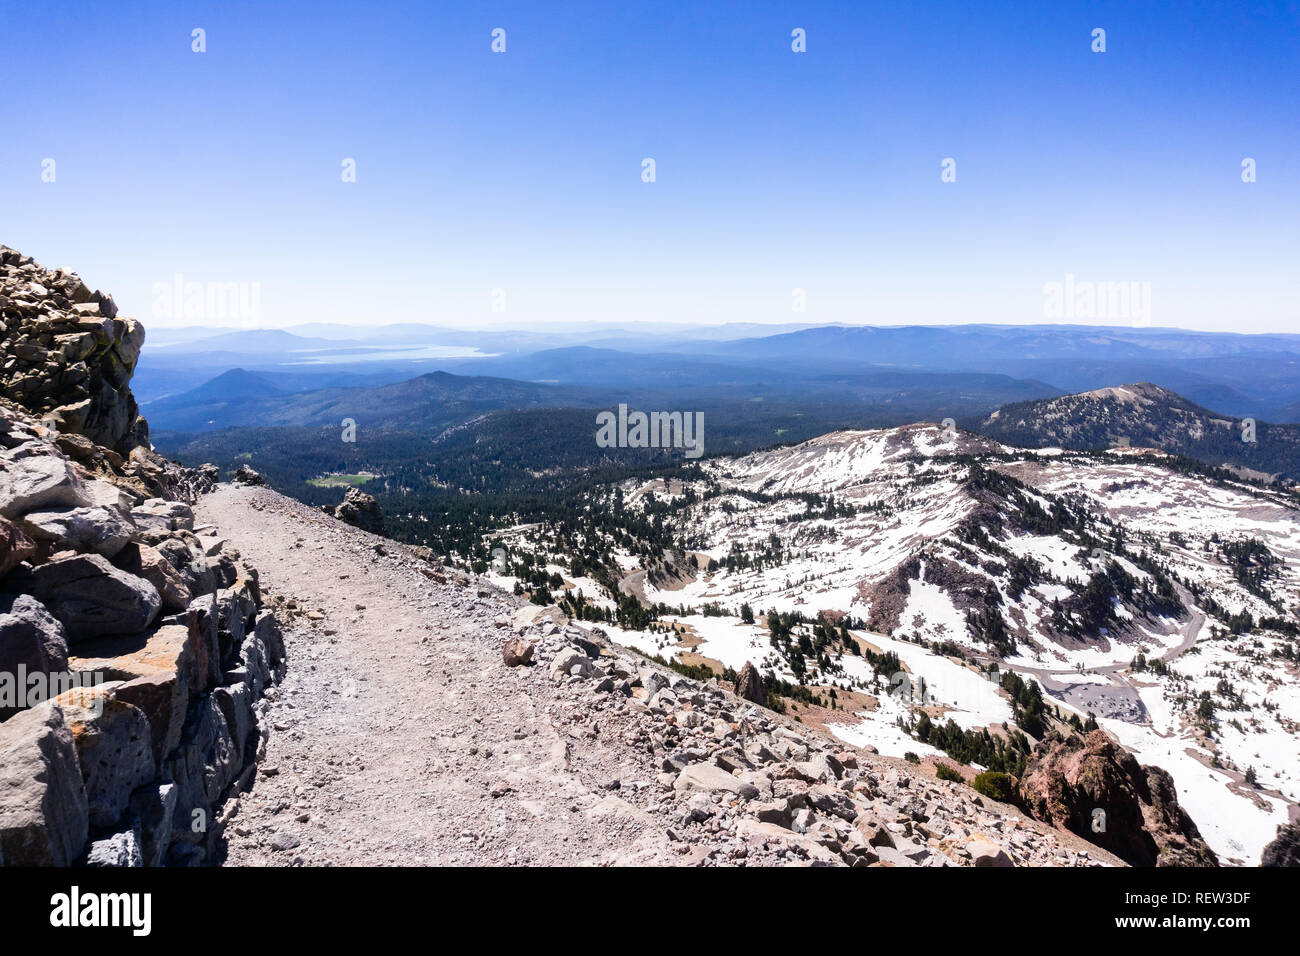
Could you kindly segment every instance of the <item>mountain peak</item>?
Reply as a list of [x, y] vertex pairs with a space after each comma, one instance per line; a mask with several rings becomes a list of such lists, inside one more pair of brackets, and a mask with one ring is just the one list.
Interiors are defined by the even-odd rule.
[[1300, 426], [1272, 425], [1220, 414], [1200, 406], [1170, 390], [1150, 382], [1139, 382], [1003, 406], [986, 417], [979, 426], [979, 432], [1014, 445], [1031, 448], [1053, 446], [1084, 450], [1122, 446], [1155, 448], [1215, 465], [1241, 470], [1256, 477], [1293, 480], [1300, 475]]

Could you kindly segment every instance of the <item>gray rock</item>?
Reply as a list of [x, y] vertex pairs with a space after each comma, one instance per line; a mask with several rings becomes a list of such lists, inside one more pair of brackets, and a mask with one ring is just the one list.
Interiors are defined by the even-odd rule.
[[383, 535], [385, 531], [383, 511], [373, 496], [354, 487], [348, 487], [343, 502], [329, 510], [330, 514], [342, 521], [374, 534]]
[[263, 477], [246, 464], [241, 466], [232, 477], [233, 483], [255, 486], [265, 485], [265, 481]]
[[737, 792], [741, 784], [740, 780], [713, 764], [697, 763], [688, 766], [680, 772], [674, 784], [674, 790], [681, 791], [696, 790], [707, 792]]
[[647, 668], [641, 672], [640, 678], [641, 682], [647, 693], [647, 699], [654, 698], [661, 689], [667, 687], [669, 683], [667, 678], [659, 672]]
[[131, 513], [137, 527], [161, 530], [194, 530], [194, 516], [192, 508], [183, 502], [155, 498], [148, 500], [132, 509]]
[[177, 801], [177, 789], [174, 784], [166, 783], [159, 786], [147, 785], [132, 794], [129, 806], [132, 815], [136, 821], [142, 837], [142, 854], [143, 864], [150, 867], [162, 865], [171, 839], [172, 824]]
[[[19, 675], [61, 673], [67, 671], [67, 644], [64, 627], [37, 599], [29, 595], [0, 595], [0, 681], [12, 681], [16, 699], [21, 697], [26, 685]], [[5, 720], [22, 708], [0, 707], [0, 720]]]
[[76, 476], [70, 463], [64, 457], [47, 454], [36, 454], [16, 460], [8, 459], [3, 461], [4, 468], [0, 468], [0, 517], [15, 518], [39, 508], [74, 508], [91, 504], [83, 483]]
[[214, 592], [219, 585], [213, 569], [196, 543], [193, 547], [181, 538], [173, 537], [157, 542], [154, 547], [180, 575], [191, 595], [196, 598]]
[[155, 777], [156, 771], [149, 723], [140, 709], [118, 698], [115, 693], [118, 683], [112, 682], [87, 691], [70, 692], [60, 698], [66, 724], [72, 734], [84, 784], [90, 825], [110, 829], [123, 817], [133, 791]]
[[92, 842], [87, 852], [85, 865], [89, 867], [141, 867], [144, 865], [140, 832], [135, 828], [114, 834], [110, 837]]
[[287, 830], [280, 830], [271, 839], [271, 846], [275, 851], [285, 852], [297, 848], [301, 842], [297, 835]]
[[265, 689], [271, 682], [271, 667], [267, 651], [261, 638], [255, 631], [246, 636], [240, 651], [240, 661], [254, 701], [261, 699]]
[[254, 699], [248, 684], [241, 682], [229, 686], [216, 688], [213, 692], [213, 698], [220, 708], [230, 733], [241, 768], [252, 755], [248, 745], [254, 740], [257, 724], [253, 711]]
[[147, 581], [114, 568], [106, 559], [98, 555], [78, 555], [51, 561], [33, 571], [33, 592], [66, 628], [69, 643], [73, 645], [83, 638], [111, 634], [127, 634], [145, 630], [152, 622], [161, 605], [160, 595], [155, 587]]
[[879, 862], [896, 867], [913, 867], [917, 865], [916, 862], [893, 847], [885, 846], [877, 846], [874, 851], [878, 857]]
[[271, 611], [262, 611], [257, 615], [254, 630], [266, 649], [269, 663], [274, 669], [285, 663], [286, 654], [283, 636], [279, 623]]
[[737, 696], [741, 698], [763, 706], [767, 704], [767, 692], [762, 676], [752, 662], [746, 661], [737, 679], [736, 690]]
[[150, 582], [159, 593], [162, 611], [183, 611], [191, 602], [191, 592], [185, 579], [159, 551], [145, 544], [129, 542], [112, 558], [112, 564], [120, 570]]
[[79, 507], [67, 509], [30, 511], [21, 520], [23, 528], [34, 540], [48, 542], [51, 550], [57, 551], [64, 550], [95, 553], [111, 559], [127, 544], [137, 529], [114, 510], [100, 507]]
[[552, 661], [550, 672], [551, 679], [558, 680], [577, 671], [577, 676], [587, 677], [591, 671], [589, 659], [582, 651], [571, 648], [560, 651]]
[[989, 841], [981, 839], [975, 839], [966, 844], [965, 849], [970, 853], [973, 865], [977, 867], [1009, 868], [1014, 867], [1014, 863], [1008, 853], [1001, 847]]
[[[167, 770], [177, 787], [177, 801], [172, 831], [172, 842], [209, 846], [213, 834], [214, 810], [242, 766], [224, 716], [214, 700], [209, 696], [197, 704], [186, 725], [181, 742], [167, 764]], [[169, 849], [169, 856], [177, 852], [175, 845]]]
[[0, 725], [0, 853], [8, 866], [69, 866], [81, 856], [89, 831], [88, 804], [72, 735], [64, 721], [62, 708], [51, 701], [19, 714]]

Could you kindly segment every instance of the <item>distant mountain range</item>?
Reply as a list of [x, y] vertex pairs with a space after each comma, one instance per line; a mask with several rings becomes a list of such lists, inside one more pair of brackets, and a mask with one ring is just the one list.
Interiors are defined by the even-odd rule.
[[374, 426], [409, 428], [416, 431], [440, 429], [490, 411], [544, 407], [595, 406], [602, 398], [595, 391], [481, 376], [465, 377], [437, 371], [404, 381], [372, 387], [330, 388], [288, 392], [277, 384], [275, 374], [232, 369], [190, 391], [148, 403], [146, 410], [153, 428], [167, 431], [200, 432], [241, 426], [296, 426], [337, 424], [347, 417]]
[[[288, 330], [234, 330], [202, 327], [151, 331], [132, 386], [142, 404], [187, 392], [199, 376], [211, 378], [236, 368], [256, 373], [282, 392], [296, 392], [333, 387], [372, 387], [408, 380], [433, 371], [598, 388], [657, 390], [761, 386], [791, 396], [846, 387], [879, 400], [880, 375], [888, 372], [931, 375], [913, 386], [983, 391], [946, 404], [984, 405], [985, 412], [1007, 402], [1044, 398], [1143, 381], [1153, 382], [1221, 414], [1278, 422], [1300, 421], [1300, 336], [1205, 333], [1173, 329], [1064, 326], [765, 326], [741, 323], [723, 326], [625, 325], [578, 325], [541, 330], [465, 330], [406, 323], [374, 327], [315, 324]], [[961, 373], [1002, 377], [1003, 381], [944, 378]]]

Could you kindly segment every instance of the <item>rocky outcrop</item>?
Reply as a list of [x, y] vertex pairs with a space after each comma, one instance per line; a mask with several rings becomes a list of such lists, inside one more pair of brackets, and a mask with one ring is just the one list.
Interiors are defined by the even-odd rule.
[[58, 705], [48, 701], [0, 725], [0, 856], [6, 865], [44, 865], [67, 866], [79, 859], [89, 832], [89, 813], [85, 788], [71, 732]]
[[1300, 867], [1300, 820], [1279, 826], [1275, 839], [1264, 848], [1259, 865], [1267, 867]]
[[276, 619], [263, 608], [257, 573], [208, 528], [196, 527], [191, 502], [217, 486], [216, 468], [186, 469], [153, 453], [128, 385], [144, 332], [134, 321], [118, 318], [110, 297], [91, 292], [71, 273], [47, 270], [0, 246], [0, 317], [3, 321], [0, 381], [0, 865], [153, 865], [206, 863], [221, 851], [222, 803], [250, 782], [267, 736], [260, 699], [285, 674], [284, 643]]
[[254, 486], [261, 486], [265, 484], [264, 478], [257, 472], [248, 465], [241, 465], [235, 472], [232, 477], [233, 483]]
[[[9, 543], [0, 580], [0, 688], [26, 689], [22, 676], [46, 676], [46, 698], [0, 693], [0, 845], [6, 865], [145, 865], [202, 863], [220, 850], [220, 807], [232, 792], [249, 783], [267, 731], [259, 717], [259, 700], [284, 672], [284, 646], [276, 621], [262, 609], [256, 572], [196, 523], [187, 502], [159, 497], [134, 474], [114, 469], [108, 449], [99, 449], [100, 474], [65, 453], [61, 436], [16, 409], [0, 404], [0, 512], [6, 516], [0, 541]], [[160, 484], [191, 493], [211, 484], [209, 473], [189, 474], [170, 464], [160, 473], [181, 479]], [[79, 442], [70, 447], [94, 459]]]
[[[68, 650], [66, 633], [62, 625], [41, 602], [29, 595], [0, 594], [0, 683], [9, 682], [8, 686], [0, 687], [0, 722], [23, 710], [17, 704], [17, 696], [27, 679], [34, 675], [46, 676], [63, 672], [67, 668]], [[12, 692], [14, 701], [7, 700]]]
[[346, 491], [343, 502], [336, 506], [323, 506], [324, 511], [349, 524], [374, 534], [384, 535], [385, 531], [383, 511], [373, 496], [354, 487], [350, 487]]
[[738, 675], [736, 686], [736, 696], [765, 707], [768, 701], [766, 688], [762, 676], [752, 662], [747, 661]]
[[1026, 811], [1038, 819], [1069, 830], [1110, 851], [1135, 866], [1218, 866], [1217, 858], [1203, 840], [1191, 818], [1179, 804], [1171, 775], [1159, 768], [1141, 766], [1134, 756], [1098, 730], [1084, 737], [1049, 734], [1036, 747], [1019, 783], [1018, 798]]
[[0, 319], [4, 324], [0, 348], [6, 358], [0, 377], [0, 395], [28, 409], [62, 432], [78, 434], [121, 455], [147, 443], [148, 432], [128, 385], [144, 342], [144, 328], [132, 319], [118, 316], [112, 297], [89, 288], [76, 274], [63, 269], [49, 270], [12, 249], [0, 245]]

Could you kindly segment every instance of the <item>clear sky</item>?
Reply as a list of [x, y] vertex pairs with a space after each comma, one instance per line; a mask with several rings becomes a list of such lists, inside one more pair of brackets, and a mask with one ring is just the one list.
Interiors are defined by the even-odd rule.
[[[258, 323], [431, 321], [467, 326], [598, 320], [926, 323], [1043, 321], [1047, 282], [1150, 282], [1150, 324], [1241, 331], [1300, 331], [1300, 4], [1212, 2], [931, 2], [433, 3], [3, 3], [0, 66], [5, 136], [0, 147], [0, 240], [49, 264], [73, 267], [148, 324], [188, 324], [160, 314], [157, 282], [257, 283]], [[1255, 159], [1257, 182], [1242, 183], [1242, 159]], [[941, 182], [941, 161], [956, 160], [956, 182]], [[792, 29], [806, 30], [806, 53], [792, 52]], [[793, 289], [805, 290], [808, 311], [792, 313]], [[492, 29], [505, 29], [506, 52], [492, 52]], [[192, 52], [194, 28], [206, 30], [206, 53]], [[1106, 52], [1092, 52], [1094, 28], [1106, 30]], [[656, 182], [641, 181], [644, 158], [655, 159]], [[355, 159], [356, 183], [342, 182], [342, 162]], [[505, 313], [492, 313], [492, 289], [504, 290]], [[55, 182], [42, 182], [43, 160], [54, 159]]]

